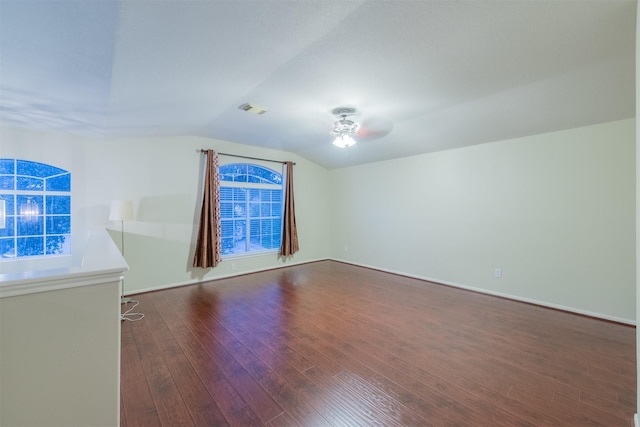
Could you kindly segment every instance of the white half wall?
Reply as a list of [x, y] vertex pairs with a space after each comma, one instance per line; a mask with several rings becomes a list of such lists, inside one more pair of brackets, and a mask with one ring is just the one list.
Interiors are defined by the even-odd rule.
[[[76, 137], [61, 134], [4, 127], [0, 129], [0, 157], [24, 159], [51, 164], [69, 170], [72, 174], [73, 232], [107, 227], [117, 245], [121, 246], [121, 224], [107, 221], [111, 200], [132, 199], [136, 220], [124, 222], [125, 258], [130, 268], [125, 277], [125, 294], [162, 288], [321, 259], [329, 257], [327, 170], [305, 159], [287, 152], [264, 149], [200, 137], [186, 136], [147, 138], [111, 139]], [[204, 163], [204, 157], [198, 150], [209, 148], [229, 153], [297, 162], [294, 168], [294, 184], [297, 223], [301, 250], [285, 262], [274, 253], [225, 261], [214, 269], [195, 269], [191, 267], [199, 217]], [[221, 156], [221, 162], [242, 162], [246, 160]], [[277, 163], [263, 163], [268, 167], [278, 170], [282, 167]]]
[[8, 297], [0, 299], [0, 344], [2, 351], [0, 362], [0, 388], [2, 395], [0, 402], [0, 426], [43, 426], [58, 427], [83, 426], [118, 426], [120, 419], [120, 354], [119, 281], [110, 280], [104, 283]]
[[[331, 258], [530, 301], [631, 323], [635, 323], [635, 119], [621, 121], [445, 151], [331, 171]], [[495, 277], [495, 269], [501, 269], [502, 278]]]

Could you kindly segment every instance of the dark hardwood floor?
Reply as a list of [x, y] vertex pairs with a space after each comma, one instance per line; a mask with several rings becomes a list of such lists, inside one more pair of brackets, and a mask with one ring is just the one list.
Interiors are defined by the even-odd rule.
[[147, 316], [140, 322], [122, 322], [121, 421], [123, 426], [445, 426], [633, 426], [636, 398], [635, 328], [330, 261], [324, 261], [190, 286], [137, 295], [138, 309]]

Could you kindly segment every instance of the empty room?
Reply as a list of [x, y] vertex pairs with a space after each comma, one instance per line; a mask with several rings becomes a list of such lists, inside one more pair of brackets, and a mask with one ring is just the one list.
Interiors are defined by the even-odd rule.
[[0, 0], [0, 426], [639, 426], [637, 388], [637, 80], [637, 0], [552, 1], [218, 0], [152, 1]]

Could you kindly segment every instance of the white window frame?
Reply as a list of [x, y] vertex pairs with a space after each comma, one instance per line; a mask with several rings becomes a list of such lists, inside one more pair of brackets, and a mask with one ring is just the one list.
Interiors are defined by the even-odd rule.
[[[279, 221], [279, 231], [280, 235], [276, 247], [263, 249], [257, 249], [252, 245], [251, 220], [257, 220], [264, 221], [270, 219], [261, 215], [255, 217], [251, 217], [250, 200], [245, 199], [244, 217], [236, 217], [235, 220], [241, 221], [245, 221], [244, 238], [245, 252], [237, 252], [225, 253], [225, 248], [224, 239], [228, 237], [223, 230], [221, 237], [223, 241], [223, 248], [222, 259], [228, 259], [257, 256], [272, 253], [278, 253], [280, 248], [282, 236], [282, 222], [284, 202], [284, 174], [268, 166], [259, 163], [237, 162], [230, 162], [220, 166], [221, 169], [230, 165], [244, 165], [255, 166], [272, 171], [282, 177], [282, 183], [278, 184], [260, 183], [242, 182], [222, 181], [222, 173], [220, 173], [220, 184], [221, 196], [224, 188], [241, 188], [247, 190], [247, 198], [251, 190], [276, 190], [280, 192], [280, 209], [277, 217]], [[222, 205], [224, 202], [221, 197], [221, 227], [224, 231], [224, 223], [230, 220], [222, 217], [223, 213]], [[234, 239], [234, 246], [238, 243]]]

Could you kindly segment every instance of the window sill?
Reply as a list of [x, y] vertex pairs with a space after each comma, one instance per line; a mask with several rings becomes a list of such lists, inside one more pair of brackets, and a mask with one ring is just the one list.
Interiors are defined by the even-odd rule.
[[278, 255], [279, 249], [277, 250], [271, 250], [259, 251], [244, 253], [236, 254], [222, 255], [222, 261], [236, 260], [241, 259], [248, 258], [252, 258], [270, 255]]

